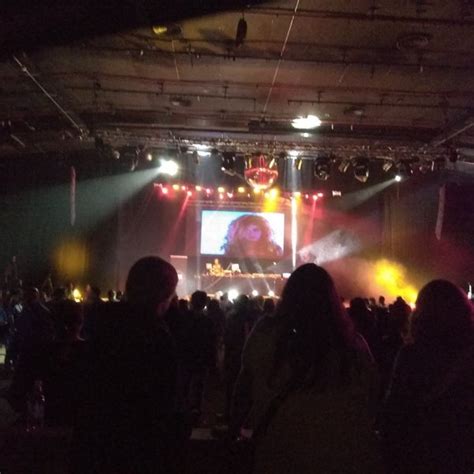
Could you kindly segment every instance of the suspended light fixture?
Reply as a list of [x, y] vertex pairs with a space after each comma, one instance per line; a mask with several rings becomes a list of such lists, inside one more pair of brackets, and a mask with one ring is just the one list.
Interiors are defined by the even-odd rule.
[[300, 130], [308, 130], [316, 128], [320, 126], [322, 122], [321, 121], [318, 116], [312, 115], [311, 115], [304, 116], [300, 116], [296, 118], [292, 121], [292, 124], [293, 128]]
[[339, 165], [338, 170], [342, 173], [346, 173], [350, 165], [350, 161], [351, 160], [343, 159]]
[[389, 160], [384, 160], [384, 162], [382, 166], [382, 168], [384, 172], [388, 172], [393, 166], [393, 161]]
[[329, 179], [331, 171], [331, 163], [329, 157], [318, 157], [314, 162], [313, 168], [313, 172], [314, 176], [320, 180], [325, 181]]
[[239, 21], [237, 26], [235, 42], [235, 47], [237, 48], [241, 46], [244, 42], [246, 38], [247, 32], [247, 23], [244, 17], [241, 17]]
[[412, 168], [408, 162], [400, 161], [397, 166], [397, 175], [398, 175], [402, 178], [411, 176], [414, 172]]
[[354, 170], [354, 175], [355, 179], [363, 183], [366, 183], [369, 177], [369, 161], [367, 158], [361, 157], [355, 159], [353, 164]]
[[224, 152], [223, 151], [221, 160], [222, 160], [221, 170], [226, 174], [231, 176], [235, 176], [236, 172], [235, 168], [236, 162], [235, 154], [232, 152]]

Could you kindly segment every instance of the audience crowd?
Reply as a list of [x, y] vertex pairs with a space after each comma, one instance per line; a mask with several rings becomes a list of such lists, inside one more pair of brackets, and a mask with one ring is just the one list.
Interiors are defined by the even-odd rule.
[[40, 290], [7, 281], [0, 298], [0, 343], [6, 346], [5, 368], [13, 377], [6, 398], [23, 421], [27, 415], [27, 399], [39, 379], [44, 383], [46, 425], [73, 427], [70, 472], [127, 473], [183, 472], [183, 458], [192, 429], [203, 424], [207, 390], [212, 380], [223, 390], [229, 451], [243, 445], [251, 459], [250, 467], [242, 461], [239, 472], [249, 469], [256, 473], [431, 473], [461, 474], [474, 472], [474, 307], [462, 290], [446, 280], [433, 280], [420, 291], [414, 311], [400, 296], [388, 306], [383, 298], [354, 298], [345, 306], [329, 273], [314, 264], [305, 264], [292, 273], [279, 300], [241, 295], [231, 302], [225, 294], [218, 299], [196, 290], [188, 300], [176, 298], [177, 273], [170, 264], [157, 257], [144, 257], [131, 267], [124, 294], [110, 290], [104, 300], [98, 287], [88, 286], [83, 302], [75, 302], [70, 287], [53, 287], [50, 277]]

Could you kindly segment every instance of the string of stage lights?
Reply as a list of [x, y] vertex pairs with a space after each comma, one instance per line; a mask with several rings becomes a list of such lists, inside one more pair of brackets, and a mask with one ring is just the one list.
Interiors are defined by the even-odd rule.
[[[282, 191], [277, 188], [266, 190], [241, 186], [234, 188], [220, 186], [216, 187], [211, 187], [181, 183], [154, 183], [155, 188], [157, 188], [161, 196], [169, 197], [178, 196], [184, 196], [190, 198], [204, 198], [222, 200], [234, 200], [251, 199], [261, 197], [270, 200], [275, 200], [279, 198], [288, 199], [300, 199], [310, 201], [317, 201], [325, 196], [324, 192]], [[338, 197], [342, 196], [342, 192], [334, 189], [331, 193], [331, 197]]]

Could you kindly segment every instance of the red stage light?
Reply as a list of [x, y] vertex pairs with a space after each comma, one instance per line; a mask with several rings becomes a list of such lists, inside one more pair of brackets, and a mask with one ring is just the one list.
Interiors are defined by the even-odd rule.
[[318, 193], [317, 195], [318, 197], [322, 197], [325, 195], [322, 193]]
[[219, 194], [219, 199], [221, 200], [225, 199], [224, 198], [223, 194]]
[[188, 191], [187, 194], [188, 197], [191, 197], [192, 196], [192, 192], [190, 191]]
[[206, 192], [208, 195], [211, 193], [211, 190], [208, 188], [207, 187]]
[[233, 193], [227, 193], [227, 195], [230, 199], [231, 198], [233, 197]]
[[307, 193], [305, 196], [306, 199], [309, 199], [309, 195]]
[[162, 190], [162, 194], [166, 194], [164, 195], [168, 194], [168, 188], [166, 187], [162, 187], [161, 192]]
[[181, 185], [181, 188], [184, 192], [187, 188], [187, 187], [183, 185], [182, 187]]
[[318, 195], [313, 195], [313, 199], [314, 201], [318, 200]]

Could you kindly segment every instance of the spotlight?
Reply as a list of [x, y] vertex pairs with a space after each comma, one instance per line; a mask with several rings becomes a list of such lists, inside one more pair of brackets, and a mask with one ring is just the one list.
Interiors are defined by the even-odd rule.
[[397, 166], [397, 175], [398, 175], [402, 178], [411, 176], [413, 174], [413, 170], [409, 163], [401, 161], [400, 161]]
[[342, 173], [346, 173], [350, 165], [350, 161], [349, 160], [343, 159], [340, 164], [338, 168], [338, 170]]
[[235, 154], [231, 152], [225, 152], [222, 154], [221, 163], [222, 161], [221, 169], [224, 173], [231, 176], [235, 176], [236, 175], [235, 164]]
[[145, 156], [147, 161], [151, 162], [153, 160], [153, 156], [152, 153], [148, 152], [150, 153], [145, 154], [147, 155]]
[[268, 292], [268, 296], [270, 297], [274, 297], [275, 295], [274, 291], [273, 290], [269, 290]]
[[173, 190], [177, 190], [176, 191], [180, 189], [180, 186], [177, 184], [173, 184], [172, 186]]
[[196, 187], [195, 185], [195, 190], [199, 192], [202, 191], [202, 187], [198, 185]]
[[192, 197], [192, 191], [187, 191], [187, 195], [188, 197]]
[[239, 189], [237, 190], [239, 194], [241, 194], [245, 193], [245, 188], [241, 186], [237, 188]]
[[161, 191], [162, 191], [162, 194], [167, 195], [169, 190], [168, 189], [167, 187], [163, 187]]
[[312, 197], [314, 201], [317, 201], [318, 200], [318, 196], [317, 195], [313, 195]]
[[369, 177], [369, 160], [366, 158], [356, 158], [353, 164], [354, 170], [354, 178], [363, 183], [366, 183]]
[[251, 294], [255, 297], [259, 295], [259, 292], [256, 290], [252, 290]]
[[320, 126], [321, 125], [321, 121], [318, 116], [312, 115], [307, 115], [306, 117], [300, 116], [293, 120], [292, 123], [293, 128], [300, 130], [307, 130], [316, 128]]
[[225, 192], [225, 188], [223, 187], [218, 187], [217, 190], [219, 193], [223, 193]]
[[397, 174], [394, 179], [395, 179], [396, 182], [400, 182], [402, 181], [402, 177], [401, 176]]
[[329, 157], [319, 157], [315, 159], [313, 167], [313, 172], [314, 176], [320, 180], [325, 181], [329, 179], [331, 170], [330, 161]]
[[175, 161], [171, 160], [160, 159], [160, 164], [157, 170], [159, 174], [163, 174], [171, 176], [176, 176], [179, 170], [179, 166], [178, 165]]

